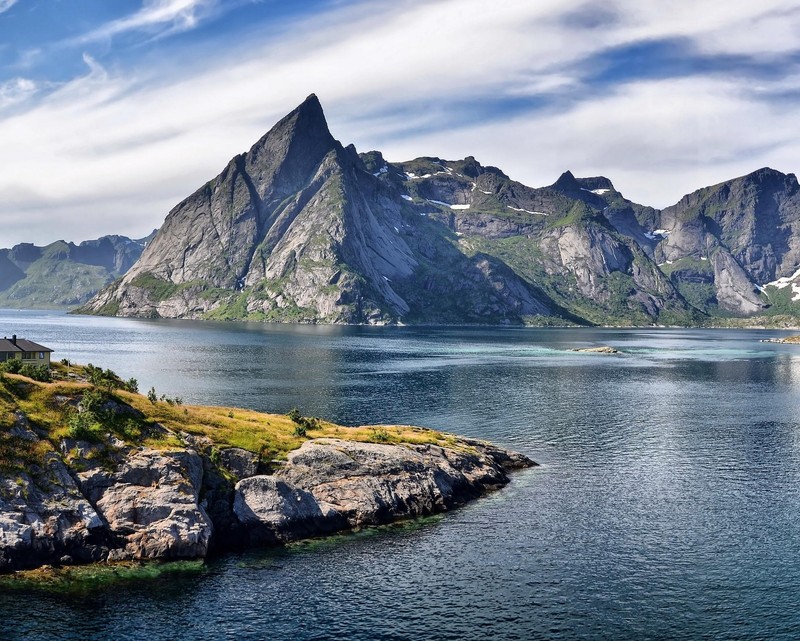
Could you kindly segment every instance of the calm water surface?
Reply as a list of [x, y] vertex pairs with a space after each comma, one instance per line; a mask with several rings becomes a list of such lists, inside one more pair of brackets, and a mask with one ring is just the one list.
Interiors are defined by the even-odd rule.
[[[77, 595], [14, 592], [0, 595], [0, 638], [92, 640], [287, 639], [800, 639], [800, 347], [758, 343], [781, 332], [694, 330], [535, 330], [302, 327], [89, 318], [42, 312], [0, 311], [0, 334], [25, 336], [57, 349], [56, 356], [101, 365], [186, 402], [230, 405], [284, 412], [293, 407], [346, 424], [385, 422], [419, 424], [492, 440], [525, 452], [543, 467], [517, 474], [506, 489], [439, 519], [280, 549], [229, 556], [208, 564], [200, 573], [104, 588]], [[614, 345], [624, 353], [614, 356], [568, 352], [568, 347]]]

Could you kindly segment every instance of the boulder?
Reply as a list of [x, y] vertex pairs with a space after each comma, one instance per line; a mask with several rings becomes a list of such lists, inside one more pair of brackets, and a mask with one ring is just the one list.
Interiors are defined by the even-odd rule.
[[340, 529], [382, 524], [401, 518], [420, 516], [446, 510], [508, 482], [505, 470], [533, 465], [527, 458], [476, 441], [466, 442], [463, 450], [448, 449], [433, 445], [363, 443], [336, 439], [318, 439], [305, 442], [299, 449], [289, 454], [287, 464], [272, 476], [256, 476], [240, 482], [236, 487], [235, 512], [244, 526], [256, 534], [251, 538], [261, 541], [283, 541], [317, 535]]
[[82, 490], [107, 524], [107, 528], [115, 543], [108, 556], [112, 560], [152, 558], [190, 558], [206, 556], [213, 530], [212, 522], [198, 501], [203, 478], [203, 463], [199, 455], [191, 449], [166, 452], [143, 448], [131, 453], [115, 471], [110, 472], [97, 468], [78, 474]]

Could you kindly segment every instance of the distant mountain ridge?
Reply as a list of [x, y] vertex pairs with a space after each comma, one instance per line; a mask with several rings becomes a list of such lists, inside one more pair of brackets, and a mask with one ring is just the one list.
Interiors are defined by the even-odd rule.
[[659, 210], [627, 201], [606, 177], [577, 178], [568, 171], [549, 187], [532, 188], [512, 180], [498, 168], [481, 166], [472, 156], [456, 162], [430, 157], [389, 164], [377, 150], [360, 154], [332, 138], [318, 99], [313, 94], [265, 134], [249, 151], [232, 159], [221, 173], [175, 207], [131, 269], [87, 303], [80, 312], [130, 316], [340, 323], [625, 324], [699, 324], [708, 319], [778, 313], [800, 315], [800, 188], [794, 176], [766, 169], [689, 194], [673, 207]]
[[110, 282], [124, 274], [138, 259], [148, 241], [155, 235], [155, 231], [146, 238], [135, 240], [122, 236], [112, 235], [82, 242], [77, 245], [71, 242], [58, 241], [42, 247], [27, 243], [21, 243], [9, 249], [0, 249], [0, 306], [9, 307], [44, 308], [73, 307], [84, 303]]

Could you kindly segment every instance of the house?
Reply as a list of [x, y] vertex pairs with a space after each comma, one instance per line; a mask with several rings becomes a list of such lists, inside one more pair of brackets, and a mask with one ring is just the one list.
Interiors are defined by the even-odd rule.
[[10, 339], [6, 337], [0, 340], [0, 362], [15, 358], [20, 359], [25, 363], [40, 365], [44, 364], [49, 367], [52, 349], [46, 347], [25, 339], [19, 339], [14, 334]]

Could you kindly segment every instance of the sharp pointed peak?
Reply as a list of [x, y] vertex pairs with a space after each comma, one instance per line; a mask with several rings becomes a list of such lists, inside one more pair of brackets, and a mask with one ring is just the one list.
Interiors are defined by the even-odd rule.
[[305, 127], [312, 126], [323, 127], [327, 132], [328, 128], [324, 112], [321, 103], [316, 95], [312, 93], [301, 103], [284, 118], [281, 122], [292, 122], [301, 123]]
[[307, 96], [303, 102], [299, 104], [295, 111], [301, 111], [299, 110], [307, 111], [312, 110], [320, 112], [318, 113], [323, 113], [323, 109], [320, 101], [316, 94], [312, 93]]
[[565, 171], [551, 187], [554, 189], [562, 191], [573, 191], [580, 190], [580, 185], [570, 170]]
[[310, 146], [316, 149], [323, 148], [325, 153], [334, 148], [336, 143], [330, 131], [320, 102], [316, 95], [312, 93], [301, 103], [272, 127], [260, 140], [255, 143], [246, 156], [248, 161], [258, 154], [265, 145], [279, 148], [284, 147], [284, 152], [288, 152], [289, 146], [296, 146], [304, 153], [308, 153]]

